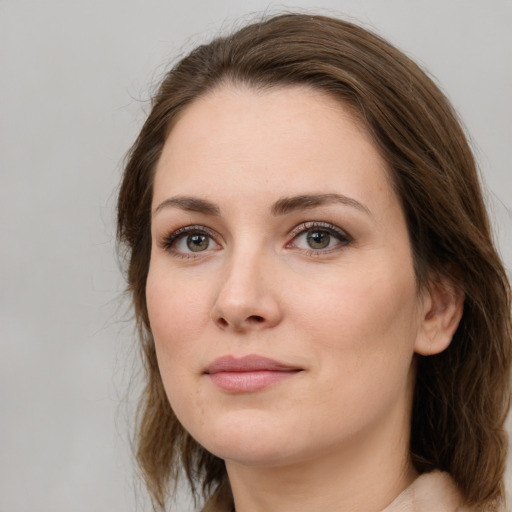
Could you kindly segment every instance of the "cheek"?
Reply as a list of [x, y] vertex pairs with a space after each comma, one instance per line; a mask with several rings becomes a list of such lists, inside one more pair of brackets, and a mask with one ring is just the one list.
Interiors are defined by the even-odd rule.
[[194, 414], [202, 416], [202, 407], [198, 406], [198, 399], [196, 395], [197, 381], [201, 368], [197, 355], [202, 352], [194, 341], [198, 339], [204, 315], [203, 306], [194, 287], [183, 286], [167, 272], [158, 272], [159, 268], [155, 266], [149, 271], [146, 289], [146, 298], [151, 329], [154, 340], [159, 370], [167, 396], [172, 408], [180, 418], [186, 415], [191, 403], [195, 403]]
[[408, 274], [393, 272], [366, 272], [358, 274], [352, 271], [351, 275], [323, 287], [321, 292], [313, 288], [306, 293], [308, 300], [304, 301], [302, 310], [294, 315], [300, 323], [298, 327], [299, 331], [308, 332], [312, 337], [312, 346], [318, 357], [332, 368], [331, 379], [336, 379], [340, 369], [344, 374], [359, 375], [363, 382], [365, 378], [372, 380], [380, 379], [389, 374], [391, 367], [403, 376], [409, 368], [419, 327], [415, 279], [412, 273]]
[[315, 325], [319, 330], [325, 328], [341, 334], [354, 328], [363, 342], [367, 333], [374, 331], [379, 331], [383, 337], [389, 329], [415, 325], [417, 295], [415, 289], [414, 279], [393, 279], [391, 274], [366, 272], [365, 278], [359, 278], [353, 271], [350, 276], [336, 281], [332, 280], [322, 287], [312, 287], [307, 291], [302, 293], [308, 298], [302, 304], [304, 312], [296, 317], [314, 321], [309, 328], [315, 330]]
[[417, 332], [417, 323], [414, 318], [416, 297], [414, 280], [403, 282], [379, 278], [373, 274], [370, 279], [347, 279], [326, 293], [310, 297], [311, 313], [298, 316], [303, 323], [300, 329], [313, 334], [311, 346], [315, 353], [313, 360], [318, 363], [319, 375], [326, 391], [323, 396], [332, 396], [330, 412], [335, 423], [354, 426], [370, 423], [383, 415], [394, 407], [397, 401], [408, 395], [410, 384], [410, 372]]
[[150, 324], [156, 347], [160, 367], [163, 374], [167, 376], [167, 370], [175, 369], [168, 374], [182, 373], [185, 367], [182, 363], [190, 357], [196, 350], [194, 340], [198, 339], [205, 323], [209, 317], [204, 294], [201, 287], [197, 287], [192, 284], [182, 283], [180, 279], [169, 272], [161, 271], [156, 264], [149, 272], [146, 289], [146, 297]]

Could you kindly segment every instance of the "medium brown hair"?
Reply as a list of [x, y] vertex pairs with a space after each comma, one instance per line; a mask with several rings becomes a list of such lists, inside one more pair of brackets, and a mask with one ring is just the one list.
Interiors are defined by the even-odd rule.
[[503, 478], [508, 440], [503, 425], [509, 406], [509, 374], [511, 351], [510, 285], [493, 243], [474, 158], [451, 105], [431, 79], [405, 55], [378, 36], [354, 24], [333, 18], [300, 14], [286, 14], [260, 21], [199, 47], [180, 61], [165, 77], [153, 101], [152, 110], [129, 154], [118, 199], [118, 238], [127, 258], [127, 278], [139, 329], [146, 372], [146, 386], [140, 402], [136, 437], [138, 462], [156, 508], [164, 508], [170, 486], [183, 468], [193, 488], [198, 482], [206, 493], [231, 494], [223, 461], [207, 452], [184, 430], [169, 405], [159, 373], [146, 304], [145, 289], [151, 250], [150, 228], [153, 175], [166, 138], [177, 118], [194, 100], [224, 83], [242, 84], [259, 89], [291, 85], [306, 85], [329, 93], [355, 110], [388, 164], [395, 187], [405, 212], [419, 286], [426, 286], [438, 277], [448, 278], [465, 293], [464, 313], [448, 350], [433, 356], [417, 356], [417, 378], [413, 405], [410, 449], [414, 466], [421, 473], [437, 469], [449, 472], [469, 505], [489, 506], [504, 501]]

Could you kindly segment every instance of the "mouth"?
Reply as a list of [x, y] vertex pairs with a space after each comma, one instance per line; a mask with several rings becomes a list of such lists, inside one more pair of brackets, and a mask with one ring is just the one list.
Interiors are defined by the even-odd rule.
[[303, 371], [303, 369], [264, 357], [255, 355], [251, 355], [240, 358], [236, 358], [232, 356], [225, 356], [217, 359], [205, 369], [204, 374], [208, 376], [215, 386], [232, 393], [245, 393], [258, 391], [288, 379]]

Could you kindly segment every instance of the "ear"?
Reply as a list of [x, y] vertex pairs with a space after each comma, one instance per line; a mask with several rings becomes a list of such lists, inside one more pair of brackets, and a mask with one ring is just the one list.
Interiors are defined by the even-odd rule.
[[415, 352], [422, 355], [432, 355], [437, 354], [445, 350], [449, 345], [462, 317], [464, 300], [464, 294], [451, 280], [444, 276], [440, 276], [431, 282], [430, 286], [425, 290], [422, 305], [422, 323], [419, 334], [415, 343]]

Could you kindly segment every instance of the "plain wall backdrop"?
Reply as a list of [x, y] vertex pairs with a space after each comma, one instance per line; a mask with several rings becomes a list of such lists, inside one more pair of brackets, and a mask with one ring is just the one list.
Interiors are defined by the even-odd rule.
[[[115, 256], [114, 223], [115, 192], [125, 155], [144, 119], [152, 86], [175, 57], [255, 12], [302, 8], [354, 19], [383, 35], [429, 70], [453, 102], [469, 132], [485, 181], [498, 242], [510, 275], [512, 264], [512, 175], [510, 171], [510, 149], [512, 142], [512, 0], [351, 0], [281, 3], [258, 0], [86, 0], [0, 0], [0, 448], [0, 512], [129, 512], [149, 510], [143, 491], [136, 491], [129, 442], [129, 418], [135, 401], [136, 380], [131, 378], [136, 352], [132, 329], [122, 297], [123, 283]], [[175, 510], [192, 511], [191, 505], [181, 502]]]

